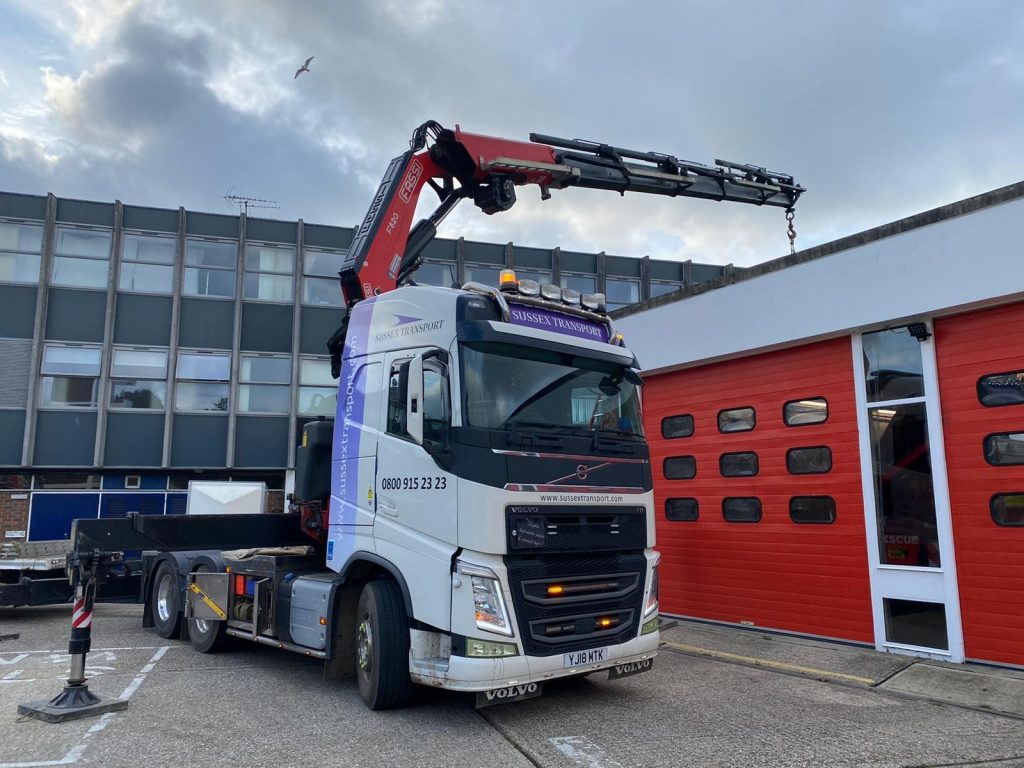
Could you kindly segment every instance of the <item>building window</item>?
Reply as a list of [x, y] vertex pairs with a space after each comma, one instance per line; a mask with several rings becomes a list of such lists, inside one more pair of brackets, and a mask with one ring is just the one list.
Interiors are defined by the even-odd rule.
[[64, 346], [48, 344], [44, 346], [41, 373], [39, 406], [44, 407], [72, 407], [81, 408], [96, 407], [97, 385], [101, 363], [101, 349], [81, 346]]
[[1020, 404], [1024, 403], [1024, 371], [1016, 371], [1014, 372], [988, 375], [980, 378], [977, 384], [977, 393], [979, 402], [984, 406], [991, 407]]
[[55, 243], [52, 278], [52, 285], [85, 288], [106, 288], [111, 244], [111, 232], [107, 230], [86, 230], [58, 226]]
[[696, 460], [694, 456], [673, 456], [665, 459], [663, 463], [663, 473], [666, 479], [674, 480], [677, 479], [693, 479], [696, 475]]
[[722, 454], [720, 458], [720, 472], [723, 477], [745, 477], [758, 475], [759, 469], [759, 460], [757, 454], [753, 452], [736, 452]]
[[290, 413], [290, 394], [291, 358], [242, 354], [240, 361], [239, 380], [238, 411], [245, 413]]
[[988, 435], [984, 440], [984, 455], [987, 462], [992, 465], [996, 466], [1019, 465], [1024, 464], [1024, 432], [1017, 433], [1005, 433]]
[[294, 272], [295, 249], [291, 247], [254, 244], [246, 244], [243, 298], [263, 301], [282, 302], [292, 302], [294, 290], [293, 276]]
[[53, 472], [44, 474], [35, 474], [34, 479], [34, 486], [36, 490], [42, 489], [53, 490], [99, 490], [101, 486], [102, 476], [97, 474], [86, 474]]
[[1024, 492], [995, 494], [990, 500], [990, 512], [993, 520], [998, 526], [1015, 527], [1024, 527]]
[[169, 236], [162, 236], [126, 233], [123, 241], [119, 282], [119, 289], [123, 291], [160, 294], [170, 294], [173, 290], [173, 275], [176, 250], [176, 238]]
[[[465, 276], [467, 282], [476, 282], [488, 286], [498, 287], [500, 271], [506, 267], [494, 266], [471, 265], [467, 264], [465, 267]], [[517, 278], [521, 277], [517, 270]]]
[[568, 274], [562, 272], [560, 280], [561, 287], [571, 289], [583, 294], [591, 294], [596, 292], [597, 288], [596, 277], [592, 276]]
[[728, 409], [720, 411], [717, 418], [719, 432], [724, 433], [729, 433], [749, 431], [753, 430], [756, 425], [756, 416], [754, 407], [742, 407], [740, 408]]
[[31, 489], [32, 481], [32, 476], [28, 474], [6, 474], [0, 473], [0, 490], [27, 490]]
[[0, 221], [0, 282], [38, 284], [41, 258], [43, 227], [39, 225]]
[[652, 281], [650, 284], [650, 298], [655, 298], [675, 292], [685, 287], [685, 284], [673, 283], [661, 283]]
[[826, 399], [822, 397], [808, 398], [786, 402], [783, 409], [784, 423], [788, 426], [800, 426], [824, 423], [828, 418], [828, 404]]
[[670, 498], [666, 500], [665, 509], [665, 516], [669, 521], [678, 522], [688, 522], [698, 520], [699, 514], [699, 501], [695, 498]]
[[762, 519], [762, 507], [760, 499], [751, 497], [734, 497], [724, 499], [722, 503], [722, 511], [723, 517], [727, 522], [748, 523], [756, 523]]
[[677, 439], [692, 436], [694, 432], [694, 419], [692, 415], [688, 414], [683, 414], [664, 418], [661, 423], [661, 432], [664, 439]]
[[831, 496], [803, 496], [791, 498], [789, 507], [790, 517], [793, 522], [799, 524], [833, 524], [836, 519], [836, 502]]
[[339, 273], [346, 253], [311, 250], [304, 250], [303, 261], [303, 303], [312, 305], [342, 307], [344, 304], [340, 286]]
[[155, 350], [113, 349], [110, 374], [111, 381], [110, 408], [164, 410], [166, 402], [167, 351]]
[[230, 355], [192, 352], [179, 352], [176, 374], [175, 411], [228, 411], [229, 387], [231, 361]]
[[920, 344], [905, 328], [894, 329], [863, 334], [863, 349], [867, 402], [883, 402], [924, 396], [923, 365]]
[[551, 284], [553, 277], [551, 271], [539, 270], [532, 270], [515, 267], [514, 270], [518, 280], [526, 279], [535, 281], [542, 285], [547, 284]]
[[233, 242], [196, 239], [189, 239], [186, 243], [183, 295], [233, 298], [235, 295], [235, 282], [237, 262], [237, 244]]
[[640, 281], [610, 278], [606, 278], [606, 292], [607, 308], [609, 312], [639, 302], [640, 298]]
[[832, 456], [831, 449], [826, 446], [791, 448], [786, 455], [786, 463], [788, 472], [796, 475], [813, 474], [821, 474], [830, 472], [832, 468]]
[[457, 282], [455, 275], [455, 264], [451, 263], [440, 263], [422, 262], [412, 276], [415, 283], [422, 285], [428, 285], [444, 287], [450, 287]]
[[320, 416], [333, 417], [336, 411], [338, 386], [336, 381], [331, 374], [330, 360], [325, 359], [301, 359], [299, 363], [299, 398], [298, 413], [307, 416]]

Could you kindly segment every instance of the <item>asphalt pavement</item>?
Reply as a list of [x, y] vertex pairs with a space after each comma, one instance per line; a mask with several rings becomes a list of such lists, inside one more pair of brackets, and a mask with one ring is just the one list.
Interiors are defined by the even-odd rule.
[[141, 626], [139, 606], [97, 606], [89, 664], [90, 688], [101, 696], [130, 698], [126, 711], [59, 725], [18, 718], [16, 704], [57, 694], [67, 673], [68, 607], [0, 609], [0, 636], [17, 633], [19, 638], [0, 641], [0, 768], [59, 765], [149, 766], [403, 766], [622, 768], [636, 766], [999, 766], [1024, 766], [1024, 673], [917, 660], [834, 643], [685, 622], [662, 631], [663, 646], [651, 672], [610, 682], [599, 675], [547, 685], [541, 698], [475, 711], [472, 697], [421, 688], [413, 707], [379, 714], [364, 708], [353, 683], [322, 682], [319, 662], [284, 652], [241, 644], [224, 654], [201, 655], [180, 641], [166, 641]]

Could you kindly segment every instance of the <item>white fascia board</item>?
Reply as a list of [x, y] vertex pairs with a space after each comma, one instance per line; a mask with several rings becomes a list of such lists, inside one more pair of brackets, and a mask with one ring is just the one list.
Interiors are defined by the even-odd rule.
[[618, 319], [616, 323], [647, 374], [813, 340], [847, 334], [861, 328], [1024, 298], [1024, 199], [1019, 199], [882, 239]]

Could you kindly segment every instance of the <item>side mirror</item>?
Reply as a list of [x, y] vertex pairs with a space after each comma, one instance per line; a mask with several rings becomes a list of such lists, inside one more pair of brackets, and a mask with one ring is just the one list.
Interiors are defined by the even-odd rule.
[[410, 437], [419, 445], [423, 444], [424, 421], [423, 414], [423, 356], [419, 354], [412, 358], [408, 364], [406, 430]]

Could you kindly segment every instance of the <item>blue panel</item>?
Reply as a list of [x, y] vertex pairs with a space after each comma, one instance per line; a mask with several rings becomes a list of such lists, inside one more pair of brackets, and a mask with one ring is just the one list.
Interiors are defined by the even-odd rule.
[[[167, 479], [165, 475], [159, 475], [136, 473], [131, 473], [131, 476], [140, 476], [140, 488], [131, 490], [166, 490], [167, 486]], [[104, 490], [124, 490], [127, 475], [123, 474], [117, 474], [115, 475], [104, 475], [102, 482], [102, 486]]]
[[99, 493], [56, 493], [36, 492], [32, 495], [28, 537], [28, 541], [66, 540], [70, 538], [71, 523], [75, 519], [97, 519], [98, 513]]
[[130, 512], [136, 512], [142, 514], [154, 514], [161, 515], [164, 511], [164, 493], [104, 493], [101, 498], [100, 513], [100, 518], [124, 517]]
[[187, 493], [167, 493], [167, 505], [166, 514], [185, 514], [187, 507]]

